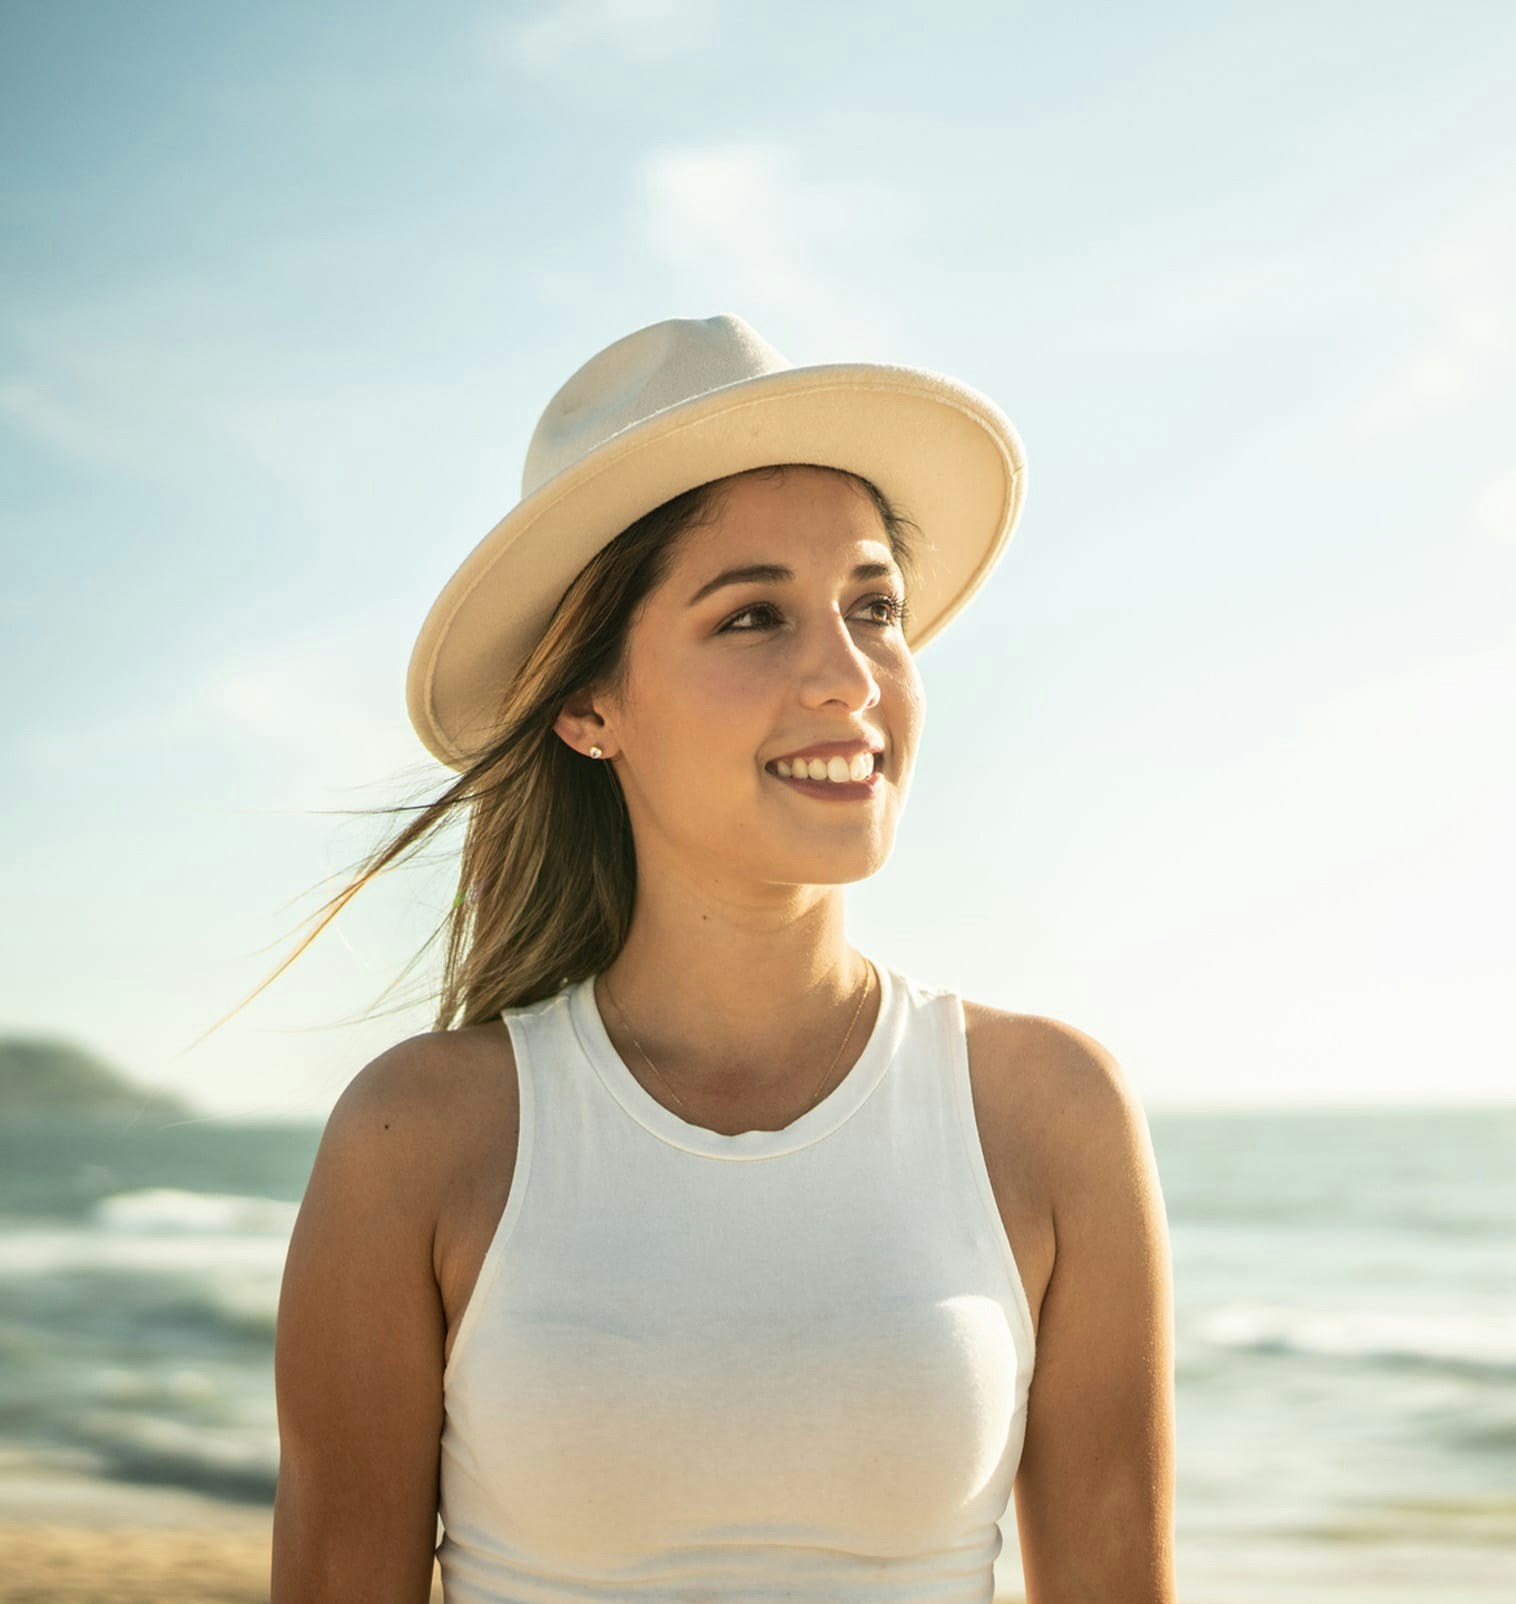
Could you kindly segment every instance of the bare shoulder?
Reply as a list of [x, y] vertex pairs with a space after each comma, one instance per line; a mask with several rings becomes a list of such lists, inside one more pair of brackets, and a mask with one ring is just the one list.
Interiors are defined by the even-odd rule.
[[1050, 1016], [1009, 1011], [964, 998], [964, 1009], [970, 1030], [978, 1029], [997, 1072], [1067, 1095], [1100, 1096], [1127, 1089], [1123, 1070], [1114, 1055], [1097, 1039], [1069, 1023]]
[[1067, 1150], [1079, 1140], [1079, 1108], [1099, 1096], [1093, 1089], [1113, 1071], [1113, 1059], [1092, 1039], [1056, 1018], [1012, 1012], [964, 998], [963, 1003], [972, 1100], [980, 1144], [994, 1198], [1020, 1274], [1032, 1319], [1034, 1340], [1040, 1339], [1043, 1303], [1055, 1268], [1060, 1201], [1074, 1185]]
[[515, 1129], [517, 1086], [510, 1037], [503, 1024], [493, 1022], [459, 1029], [423, 1032], [401, 1040], [378, 1054], [353, 1076], [334, 1105], [323, 1140], [328, 1145], [362, 1150], [373, 1160], [380, 1160], [417, 1202], [431, 1205], [433, 1221], [443, 1212], [460, 1175], [468, 1174], [470, 1152], [497, 1140], [502, 1130]]
[[392, 1114], [405, 1122], [405, 1128], [419, 1136], [430, 1127], [448, 1126], [480, 1099], [496, 1099], [507, 1086], [514, 1097], [515, 1076], [501, 1072], [515, 1066], [510, 1036], [503, 1023], [491, 1022], [474, 1026], [422, 1032], [402, 1040], [377, 1055], [352, 1078], [339, 1101], [360, 1112]]
[[1124, 1067], [1107, 1045], [1072, 1024], [1052, 1016], [1014, 1012], [964, 999], [976, 1104], [982, 1104], [983, 1120], [992, 1139], [1013, 1150], [1016, 1163], [1033, 1179], [1044, 1206], [1052, 1215], [1072, 1191], [1086, 1196], [1092, 1165], [1102, 1156], [1146, 1139], [1145, 1118]]

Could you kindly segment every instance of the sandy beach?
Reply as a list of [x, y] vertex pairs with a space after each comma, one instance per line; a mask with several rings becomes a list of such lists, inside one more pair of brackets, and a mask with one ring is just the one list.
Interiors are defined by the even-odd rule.
[[267, 1604], [270, 1520], [267, 1510], [216, 1500], [176, 1489], [103, 1482], [90, 1476], [29, 1466], [0, 1472], [0, 1549], [7, 1557], [0, 1571], [0, 1600], [5, 1604], [172, 1604], [193, 1599], [210, 1604]]
[[7, 1556], [0, 1577], [0, 1599], [7, 1604], [149, 1604], [196, 1600], [211, 1604], [268, 1604], [268, 1546], [265, 1536], [250, 1532], [205, 1532], [163, 1528], [18, 1527], [0, 1524], [0, 1546]]
[[[0, 1473], [0, 1604], [269, 1604], [271, 1510], [228, 1502], [177, 1489], [104, 1482], [86, 1475], [32, 1468], [24, 1472], [7, 1468]], [[442, 1604], [440, 1580], [434, 1578], [432, 1604]]]

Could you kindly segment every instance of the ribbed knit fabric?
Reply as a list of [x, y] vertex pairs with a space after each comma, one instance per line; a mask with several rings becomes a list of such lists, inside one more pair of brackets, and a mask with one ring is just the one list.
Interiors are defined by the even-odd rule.
[[994, 1199], [972, 1112], [962, 1000], [949, 989], [919, 987], [878, 961], [879, 1015], [861, 1057], [822, 1101], [782, 1130], [723, 1135], [686, 1122], [653, 1098], [613, 1049], [587, 978], [542, 1002], [505, 1011], [518, 1068], [522, 1124], [512, 1188], [444, 1371], [440, 1560], [446, 1604], [558, 1604], [636, 1599], [986, 1604], [1024, 1434], [1035, 1344], [1027, 1299]]

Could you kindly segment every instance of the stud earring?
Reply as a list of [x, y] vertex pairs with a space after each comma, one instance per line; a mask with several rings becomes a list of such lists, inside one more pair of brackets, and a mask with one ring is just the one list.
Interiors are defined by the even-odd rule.
[[589, 755], [593, 758], [598, 759], [603, 756], [603, 751], [598, 745], [594, 745], [590, 748]]

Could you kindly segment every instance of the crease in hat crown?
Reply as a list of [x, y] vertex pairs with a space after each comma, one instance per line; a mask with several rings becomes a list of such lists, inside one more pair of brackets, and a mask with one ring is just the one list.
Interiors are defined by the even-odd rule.
[[668, 319], [629, 334], [599, 352], [576, 371], [549, 400], [527, 448], [522, 481], [523, 500], [616, 435], [667, 410], [727, 386], [792, 368], [793, 364], [738, 315], [720, 314], [704, 319]]

